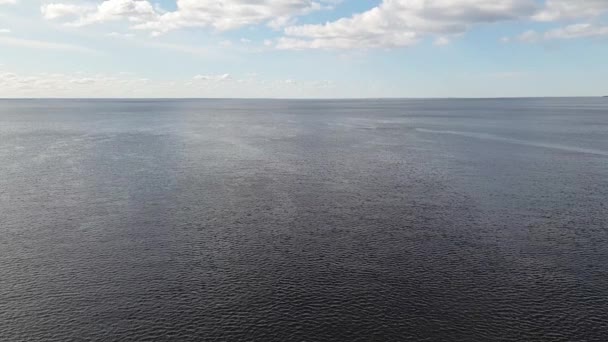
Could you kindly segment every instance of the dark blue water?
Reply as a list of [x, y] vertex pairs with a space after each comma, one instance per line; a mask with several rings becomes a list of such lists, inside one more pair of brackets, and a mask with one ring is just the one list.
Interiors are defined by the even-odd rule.
[[0, 341], [135, 340], [232, 341], [605, 341], [608, 337], [608, 99], [515, 99], [491, 100], [277, 101], [260, 100], [146, 101], [0, 101]]

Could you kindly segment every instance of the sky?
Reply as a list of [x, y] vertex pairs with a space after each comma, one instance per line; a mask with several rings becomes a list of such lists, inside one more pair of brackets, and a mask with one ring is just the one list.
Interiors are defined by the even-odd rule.
[[80, 97], [127, 98], [203, 98], [207, 97], [266, 98], [377, 98], [579, 96], [608, 96], [608, 0], [104, 0], [0, 0], [0, 98]]

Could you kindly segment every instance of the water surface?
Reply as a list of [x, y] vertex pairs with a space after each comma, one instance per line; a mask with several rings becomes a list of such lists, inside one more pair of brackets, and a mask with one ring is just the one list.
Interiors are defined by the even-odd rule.
[[584, 99], [269, 101], [263, 100], [0, 100], [0, 341], [131, 340], [236, 341], [605, 341], [608, 334], [608, 100]]

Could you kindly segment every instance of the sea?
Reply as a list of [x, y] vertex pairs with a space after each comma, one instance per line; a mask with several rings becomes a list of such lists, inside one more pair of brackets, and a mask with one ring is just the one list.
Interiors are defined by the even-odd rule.
[[0, 341], [350, 341], [608, 341], [608, 98], [523, 98], [519, 99], [210, 100], [0, 100]]

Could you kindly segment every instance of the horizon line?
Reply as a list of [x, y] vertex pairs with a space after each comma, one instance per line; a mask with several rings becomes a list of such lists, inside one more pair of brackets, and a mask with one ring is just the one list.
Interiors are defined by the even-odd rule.
[[329, 101], [334, 100], [483, 100], [518, 99], [565, 99], [588, 98], [607, 98], [608, 96], [596, 95], [588, 96], [516, 96], [494, 97], [344, 97], [326, 98], [304, 97], [300, 98], [296, 97], [291, 98], [289, 97], [5, 97], [0, 97], [0, 101], [9, 100], [318, 100], [325, 100]]

